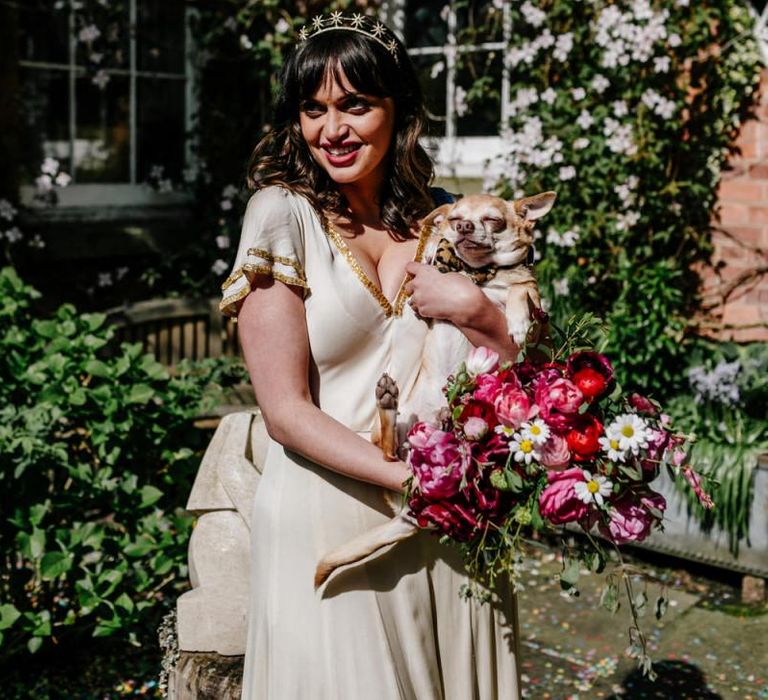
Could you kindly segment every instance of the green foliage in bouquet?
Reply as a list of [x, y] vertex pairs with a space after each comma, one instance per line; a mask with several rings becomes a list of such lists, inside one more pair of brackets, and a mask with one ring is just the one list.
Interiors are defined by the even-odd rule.
[[166, 606], [186, 580], [186, 547], [193, 517], [181, 510], [208, 436], [191, 424], [203, 405], [217, 399], [217, 385], [236, 373], [222, 361], [181, 365], [173, 376], [137, 345], [111, 346], [112, 331], [101, 314], [78, 314], [71, 305], [63, 305], [49, 318], [37, 318], [32, 308], [37, 293], [23, 283], [11, 268], [0, 270], [0, 453], [1, 506], [0, 548], [0, 646], [7, 661], [26, 649], [33, 653], [49, 644], [86, 636], [123, 635], [138, 643], [143, 620]]
[[715, 526], [727, 533], [731, 551], [737, 556], [740, 544], [749, 543], [749, 520], [752, 507], [754, 474], [760, 455], [768, 452], [768, 346], [764, 344], [741, 346], [734, 344], [717, 345], [701, 342], [691, 355], [687, 375], [693, 396], [680, 396], [670, 401], [668, 408], [676, 423], [695, 436], [696, 440], [691, 451], [691, 461], [702, 475], [717, 485], [714, 497], [718, 506], [713, 510], [703, 509], [696, 498], [691, 498], [687, 489], [681, 488], [681, 497], [687, 499], [689, 512], [708, 530]]
[[615, 358], [622, 384], [640, 387], [659, 398], [667, 397], [686, 384], [682, 372], [694, 332], [699, 281], [692, 267], [710, 253], [711, 222], [716, 214], [716, 190], [725, 159], [756, 95], [761, 60], [747, 4], [736, 0], [709, 0], [693, 3], [646, 1], [551, 2], [510, 4], [514, 33], [508, 58], [511, 86], [508, 123], [502, 130], [504, 155], [492, 162], [487, 185], [506, 197], [555, 189], [559, 198], [539, 239], [537, 273], [557, 319], [586, 310], [605, 318], [610, 334], [606, 352]]

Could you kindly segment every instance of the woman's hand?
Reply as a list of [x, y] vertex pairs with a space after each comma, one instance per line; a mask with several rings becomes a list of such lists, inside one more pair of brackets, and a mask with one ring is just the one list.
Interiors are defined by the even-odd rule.
[[468, 277], [454, 272], [442, 273], [432, 266], [411, 261], [406, 267], [406, 271], [414, 277], [405, 284], [405, 290], [410, 296], [409, 302], [416, 313], [422, 317], [446, 320], [457, 326], [475, 347], [486, 346], [498, 352], [502, 360], [514, 360], [520, 348], [510, 338], [504, 313]]
[[405, 284], [405, 290], [409, 297], [409, 302], [416, 313], [423, 317], [449, 321], [457, 325], [466, 325], [468, 320], [476, 314], [479, 307], [483, 305], [485, 297], [476, 285], [466, 276], [453, 272], [441, 273], [434, 266], [409, 261], [405, 270], [414, 277]]

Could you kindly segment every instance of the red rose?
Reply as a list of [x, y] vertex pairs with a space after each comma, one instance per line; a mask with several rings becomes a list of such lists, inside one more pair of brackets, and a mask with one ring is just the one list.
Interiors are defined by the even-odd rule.
[[599, 439], [603, 432], [603, 425], [593, 416], [585, 415], [579, 422], [576, 427], [572, 428], [567, 435], [567, 439], [568, 447], [576, 461], [588, 461], [600, 450]]
[[426, 528], [433, 524], [442, 534], [446, 534], [458, 541], [465, 541], [470, 540], [477, 526], [477, 518], [466, 506], [446, 501], [428, 504], [412, 500], [409, 505], [417, 520], [420, 527]]
[[470, 418], [479, 418], [485, 421], [488, 426], [488, 430], [491, 431], [499, 424], [493, 406], [483, 401], [478, 401], [470, 399], [463, 407], [458, 423], [462, 425]]
[[604, 393], [608, 383], [604, 375], [588, 366], [574, 373], [572, 380], [581, 391], [585, 398], [590, 402]]

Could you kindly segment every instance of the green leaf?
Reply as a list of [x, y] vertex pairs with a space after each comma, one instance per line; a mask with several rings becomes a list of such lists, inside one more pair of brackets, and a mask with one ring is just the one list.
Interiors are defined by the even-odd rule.
[[663, 617], [667, 610], [669, 601], [664, 595], [657, 597], [655, 608], [655, 616], [658, 621]]
[[126, 401], [130, 404], [145, 404], [151, 400], [155, 393], [154, 389], [148, 385], [144, 384], [136, 384], [131, 387], [126, 397]]
[[59, 552], [49, 552], [44, 555], [41, 561], [40, 567], [41, 579], [50, 581], [62, 575], [71, 569], [73, 562], [73, 556], [71, 553]]
[[0, 606], [0, 630], [5, 630], [11, 627], [22, 614], [11, 604], [4, 604]]
[[579, 579], [580, 573], [580, 569], [578, 560], [570, 558], [565, 558], [563, 564], [563, 569], [559, 576], [561, 586], [564, 590], [568, 590], [574, 587]]
[[35, 654], [39, 650], [42, 645], [43, 639], [40, 637], [33, 637], [27, 641], [27, 647], [31, 654]]
[[163, 492], [151, 485], [146, 485], [142, 487], [140, 492], [141, 496], [141, 502], [140, 507], [144, 508], [152, 505], [158, 501], [163, 496]]
[[126, 611], [127, 613], [131, 614], [134, 610], [135, 606], [133, 601], [126, 593], [122, 593], [115, 601], [115, 606], [119, 607]]
[[612, 581], [605, 585], [601, 595], [600, 604], [611, 613], [616, 613], [620, 606], [618, 595], [618, 586]]

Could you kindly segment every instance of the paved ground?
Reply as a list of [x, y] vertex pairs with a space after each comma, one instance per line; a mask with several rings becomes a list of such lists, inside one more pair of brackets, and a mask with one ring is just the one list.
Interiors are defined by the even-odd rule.
[[652, 564], [638, 562], [641, 567], [659, 576], [668, 583], [670, 604], [666, 614], [658, 623], [652, 611], [659, 586], [648, 585], [650, 608], [640, 622], [648, 636], [658, 678], [652, 685], [636, 669], [636, 662], [623, 654], [628, 642], [629, 614], [625, 603], [613, 616], [599, 604], [603, 576], [581, 575], [579, 597], [573, 598], [561, 593], [559, 583], [552, 578], [561, 568], [552, 552], [543, 552], [529, 559], [528, 572], [523, 581], [525, 588], [519, 596], [525, 696], [533, 700], [575, 700], [645, 698], [672, 700], [768, 700], [768, 605], [744, 606], [739, 603], [738, 580], [716, 580], [712, 571], [696, 576], [678, 565], [655, 568]]

